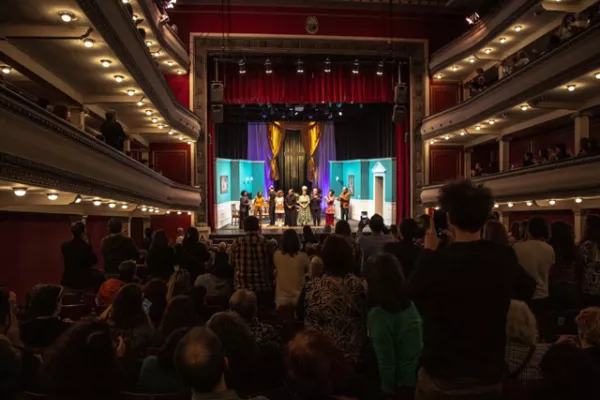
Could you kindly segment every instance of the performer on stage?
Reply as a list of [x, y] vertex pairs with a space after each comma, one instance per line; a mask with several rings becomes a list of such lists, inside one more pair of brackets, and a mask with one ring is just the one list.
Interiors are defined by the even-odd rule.
[[245, 191], [245, 190], [241, 192], [239, 216], [239, 228], [243, 230], [243, 222], [246, 217], [248, 217], [250, 202], [247, 191]]
[[335, 212], [335, 195], [334, 197], [335, 192], [334, 190], [330, 190], [328, 195], [326, 198], [327, 207], [326, 208], [326, 225], [330, 226], [334, 226]]
[[262, 226], [263, 213], [263, 209], [265, 204], [265, 200], [263, 196], [261, 191], [258, 191], [256, 196], [253, 201], [254, 211], [254, 216], [259, 215], [259, 222]]
[[277, 219], [277, 226], [283, 227], [284, 223], [285, 207], [284, 205], [285, 201], [284, 197], [284, 193], [281, 189], [277, 193], [275, 200], [275, 212]]
[[277, 192], [276, 194], [273, 186], [270, 186], [268, 196], [269, 213], [270, 221], [269, 225], [271, 226], [275, 225], [276, 219], [275, 213]]
[[293, 189], [289, 189], [288, 194], [286, 198], [286, 210], [285, 225], [290, 227], [297, 226], [297, 211], [296, 207], [297, 203], [297, 199]]
[[341, 194], [339, 198], [340, 203], [341, 215], [341, 220], [349, 221], [348, 220], [349, 212], [350, 198], [350, 194], [347, 189], [348, 188], [344, 187]]
[[299, 208], [298, 221], [298, 225], [302, 226], [306, 225], [310, 225], [312, 219], [310, 207], [310, 202], [311, 200], [308, 194], [308, 189], [305, 185], [302, 188], [302, 195], [298, 198]]
[[321, 219], [321, 202], [322, 200], [320, 190], [317, 188], [313, 188], [313, 191], [310, 204], [310, 208], [314, 227], [315, 226], [319, 226]]

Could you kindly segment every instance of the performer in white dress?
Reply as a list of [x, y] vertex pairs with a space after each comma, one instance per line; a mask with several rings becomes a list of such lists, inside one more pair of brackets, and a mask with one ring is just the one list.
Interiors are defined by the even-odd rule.
[[276, 220], [277, 218], [276, 226], [278, 226], [282, 227], [284, 223], [285, 210], [284, 203], [285, 199], [284, 198], [284, 194], [282, 190], [279, 190], [275, 199], [275, 210]]

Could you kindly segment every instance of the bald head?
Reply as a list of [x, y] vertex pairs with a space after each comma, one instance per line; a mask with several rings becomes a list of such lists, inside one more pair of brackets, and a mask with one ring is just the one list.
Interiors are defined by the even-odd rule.
[[251, 321], [256, 314], [257, 310], [257, 299], [255, 293], [246, 289], [239, 289], [231, 296], [229, 304], [230, 310], [233, 311], [242, 317], [245, 321]]
[[189, 331], [181, 340], [175, 351], [174, 358], [174, 362], [178, 373], [185, 384], [191, 387], [196, 393], [208, 393], [213, 391], [219, 384], [223, 378], [223, 375], [226, 369], [226, 361], [223, 347], [218, 337], [209, 329], [205, 327], [196, 327]]

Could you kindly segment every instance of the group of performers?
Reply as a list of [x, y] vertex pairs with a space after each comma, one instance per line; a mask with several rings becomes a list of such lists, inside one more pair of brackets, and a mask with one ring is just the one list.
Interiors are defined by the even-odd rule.
[[[309, 196], [307, 186], [302, 187], [302, 195], [298, 195], [290, 188], [286, 197], [282, 189], [277, 191], [271, 185], [266, 199], [260, 190], [251, 202], [247, 191], [242, 191], [240, 201], [239, 220], [241, 230], [244, 218], [249, 215], [251, 203], [253, 207], [255, 216], [259, 216], [259, 220], [263, 221], [263, 208], [268, 205], [269, 220], [269, 226], [301, 226], [308, 225], [321, 226], [321, 218], [322, 193], [318, 188], [314, 188]], [[326, 225], [334, 226], [335, 214], [335, 200], [340, 202], [341, 220], [348, 220], [350, 200], [350, 192], [344, 187], [341, 195], [336, 199], [334, 190], [330, 190], [325, 199], [326, 203], [325, 220]]]

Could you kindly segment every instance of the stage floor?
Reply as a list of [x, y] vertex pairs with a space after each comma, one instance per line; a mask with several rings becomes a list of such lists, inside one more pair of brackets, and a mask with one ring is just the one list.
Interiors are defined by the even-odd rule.
[[[211, 233], [210, 237], [214, 240], [224, 239], [243, 234], [243, 230], [236, 225], [228, 225]], [[262, 223], [262, 234], [265, 236], [278, 236], [282, 235], [284, 231], [291, 228], [287, 227], [269, 226], [268, 223]], [[350, 220], [348, 221], [353, 232], [358, 231], [358, 221]], [[323, 233], [324, 226], [323, 224], [319, 226], [311, 226], [316, 233], [319, 234]], [[303, 226], [298, 226], [296, 227], [291, 227], [299, 233], [302, 233]]]

